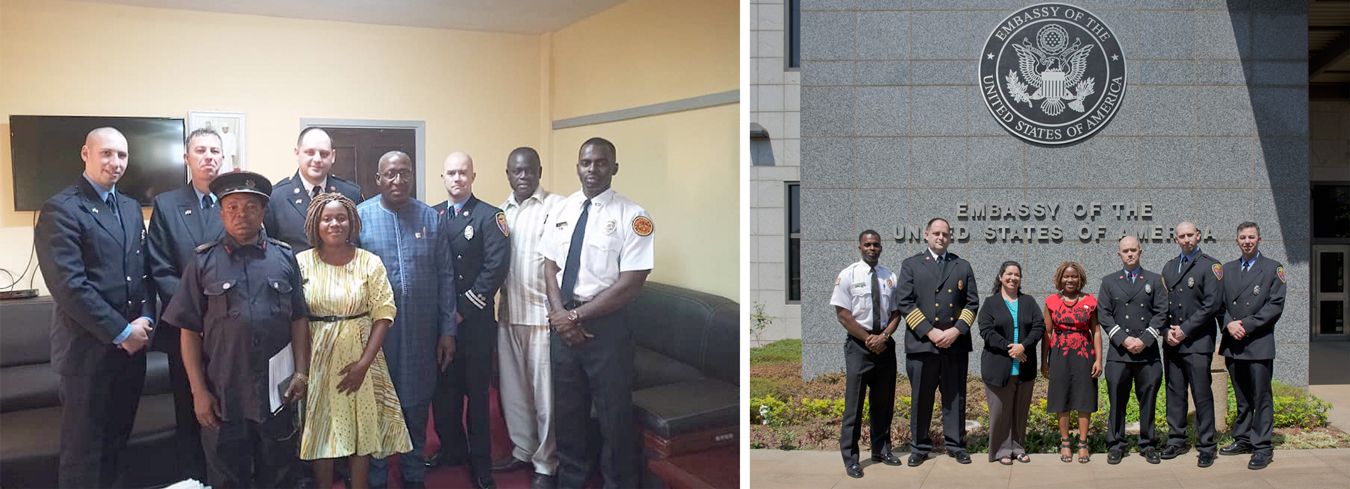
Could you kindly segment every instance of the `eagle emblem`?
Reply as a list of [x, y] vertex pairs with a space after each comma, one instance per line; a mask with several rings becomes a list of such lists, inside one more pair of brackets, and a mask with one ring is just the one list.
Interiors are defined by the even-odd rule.
[[[1095, 80], [1091, 77], [1081, 79], [1087, 67], [1087, 59], [1095, 44], [1082, 45], [1081, 39], [1075, 38], [1071, 46], [1068, 42], [1068, 32], [1056, 23], [1043, 26], [1037, 33], [1035, 46], [1024, 36], [1021, 44], [1011, 44], [1018, 55], [1021, 75], [1026, 78], [1026, 84], [1020, 80], [1016, 71], [1010, 70], [1006, 78], [1009, 95], [1018, 103], [1027, 103], [1029, 107], [1034, 106], [1033, 101], [1041, 100], [1040, 109], [1047, 115], [1056, 116], [1063, 112], [1065, 105], [1077, 112], [1084, 112], [1083, 100], [1095, 93]], [[1036, 90], [1028, 94], [1028, 84]]]

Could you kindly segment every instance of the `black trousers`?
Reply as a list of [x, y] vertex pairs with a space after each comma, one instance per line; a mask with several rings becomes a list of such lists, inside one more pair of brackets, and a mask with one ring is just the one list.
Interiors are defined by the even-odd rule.
[[170, 384], [174, 402], [176, 427], [175, 442], [176, 469], [179, 480], [187, 479], [204, 480], [206, 476], [205, 459], [201, 441], [201, 428], [195, 415], [190, 383], [186, 373], [181, 353], [179, 328], [174, 327], [156, 328], [155, 346], [157, 350], [165, 352], [168, 356]]
[[911, 453], [926, 455], [932, 451], [934, 444], [929, 432], [933, 410], [935, 391], [940, 391], [942, 398], [942, 422], [945, 446], [948, 451], [964, 451], [966, 395], [965, 388], [968, 369], [968, 353], [947, 354], [919, 353], [907, 355], [906, 366], [911, 386], [912, 398], [910, 415], [913, 440], [910, 447]]
[[894, 340], [888, 340], [886, 349], [878, 355], [867, 349], [864, 342], [849, 335], [844, 346], [846, 365], [846, 385], [845, 404], [840, 437], [840, 448], [845, 466], [859, 462], [858, 445], [861, 433], [859, 426], [863, 413], [864, 400], [870, 401], [871, 452], [874, 457], [891, 453], [891, 423], [894, 411], [897, 365]]
[[1237, 407], [1237, 414], [1232, 430], [1236, 444], [1250, 444], [1253, 448], [1254, 452], [1272, 454], [1271, 438], [1273, 429], [1273, 402], [1271, 385], [1273, 360], [1242, 360], [1227, 358], [1227, 367], [1230, 375]]
[[129, 356], [119, 352], [95, 372], [84, 375], [62, 375], [59, 388], [62, 411], [58, 483], [60, 487], [79, 488], [93, 488], [112, 487], [122, 483], [121, 456], [125, 451], [133, 426], [146, 372], [146, 356], [144, 352]]
[[298, 487], [302, 476], [298, 456], [298, 444], [301, 434], [293, 429], [296, 406], [292, 405], [261, 423], [242, 419], [221, 422], [218, 428], [203, 427], [201, 439], [207, 465], [207, 480], [213, 488]]
[[1125, 435], [1125, 427], [1128, 399], [1132, 387], [1139, 405], [1140, 419], [1140, 433], [1138, 443], [1139, 448], [1154, 447], [1158, 444], [1155, 425], [1156, 396], [1161, 385], [1163, 368], [1161, 361], [1156, 360], [1149, 362], [1128, 362], [1106, 361], [1104, 375], [1107, 381], [1110, 406], [1107, 430], [1107, 450], [1116, 450], [1127, 451], [1128, 447]]
[[1168, 426], [1168, 446], [1182, 447], [1186, 440], [1187, 417], [1188, 407], [1187, 393], [1188, 389], [1195, 402], [1195, 406], [1198, 440], [1195, 448], [1201, 452], [1213, 454], [1215, 450], [1215, 417], [1210, 368], [1213, 353], [1184, 353], [1164, 352], [1166, 395], [1166, 414]]
[[[492, 354], [497, 343], [497, 324], [490, 314], [482, 314], [459, 323], [455, 357], [448, 369], [439, 374], [432, 405], [436, 432], [441, 441], [441, 455], [448, 460], [468, 460], [474, 478], [490, 477], [491, 459], [490, 415], [488, 394], [492, 368]], [[467, 422], [465, 422], [465, 400], [467, 396]]]
[[551, 335], [550, 343], [556, 446], [559, 463], [556, 474], [557, 488], [566, 489], [583, 487], [594, 467], [594, 459], [587, 454], [586, 435], [592, 409], [597, 413], [603, 444], [600, 454], [600, 464], [605, 488], [634, 488], [639, 486], [639, 465], [641, 450], [635, 433], [632, 398], [634, 347], [631, 331], [624, 320], [625, 312], [621, 310], [606, 317], [583, 320], [583, 326], [595, 336], [576, 348], [564, 345], [558, 335]]

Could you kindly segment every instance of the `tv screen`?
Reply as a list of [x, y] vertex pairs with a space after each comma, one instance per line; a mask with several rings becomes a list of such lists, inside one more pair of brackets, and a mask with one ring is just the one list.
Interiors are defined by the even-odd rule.
[[93, 129], [106, 126], [116, 128], [126, 136], [128, 144], [128, 163], [126, 171], [116, 186], [118, 192], [138, 200], [142, 206], [151, 206], [156, 195], [183, 185], [187, 180], [187, 169], [183, 160], [185, 128], [184, 120], [180, 118], [51, 116], [10, 116], [12, 163], [16, 211], [39, 210], [48, 198], [79, 179], [85, 167], [80, 154], [86, 135]]

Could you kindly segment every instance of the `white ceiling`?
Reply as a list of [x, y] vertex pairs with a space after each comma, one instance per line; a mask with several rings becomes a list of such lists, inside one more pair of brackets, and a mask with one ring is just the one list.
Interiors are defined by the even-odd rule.
[[144, 7], [180, 9], [304, 19], [325, 20], [360, 23], [508, 33], [537, 34], [556, 30], [621, 3], [626, 0], [91, 0], [100, 3], [118, 4]]

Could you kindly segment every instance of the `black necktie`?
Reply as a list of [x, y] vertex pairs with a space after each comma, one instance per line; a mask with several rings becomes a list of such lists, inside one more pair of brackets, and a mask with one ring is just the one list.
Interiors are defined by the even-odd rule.
[[881, 315], [881, 311], [880, 290], [878, 278], [875, 267], [872, 267], [870, 274], [871, 276], [871, 290], [872, 312], [872, 331], [875, 332], [882, 330]]
[[321, 191], [322, 190], [321, 186], [317, 185], [315, 185], [312, 189], [311, 194], [311, 198], [317, 197]]
[[939, 265], [940, 273], [944, 273], [947, 266], [947, 262], [945, 259], [945, 254], [938, 256], [937, 260]]
[[1251, 262], [1244, 262], [1242, 269], [1242, 272], [1246, 272], [1249, 270]]
[[201, 205], [202, 210], [208, 210], [212, 208], [213, 204], [212, 200], [211, 195], [203, 195]]
[[114, 194], [110, 192], [106, 198], [105, 202], [113, 214], [118, 219], [119, 228], [123, 228], [120, 235], [125, 238], [124, 224], [121, 217]]
[[1135, 281], [1136, 275], [1134, 272], [1130, 272], [1129, 275], [1129, 277], [1132, 283], [1136, 282]]
[[561, 283], [561, 298], [564, 305], [573, 301], [573, 294], [579, 270], [579, 264], [582, 248], [589, 209], [591, 202], [588, 198], [583, 204], [583, 209], [576, 222], [571, 240]]
[[1179, 273], [1181, 270], [1189, 260], [1189, 257], [1182, 255], [1181, 260], [1178, 270]]

